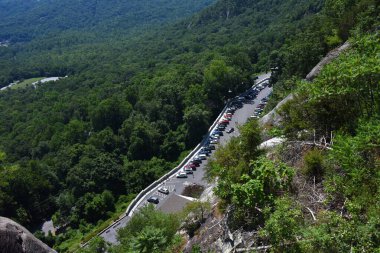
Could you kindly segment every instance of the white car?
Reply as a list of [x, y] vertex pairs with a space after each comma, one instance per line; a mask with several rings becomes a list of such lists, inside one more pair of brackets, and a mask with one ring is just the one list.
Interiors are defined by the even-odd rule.
[[168, 189], [164, 187], [160, 187], [159, 189], [158, 187], [158, 192], [168, 195], [166, 194], [169, 194], [169, 190]]
[[[201, 157], [201, 160], [206, 160], [207, 159], [207, 155], [205, 154], [199, 154], [200, 155], [198, 155], [200, 159]], [[210, 141], [210, 143], [211, 143], [211, 142]]]
[[218, 139], [214, 139], [210, 141], [210, 144], [218, 144], [219, 142], [219, 140]]
[[182, 172], [180, 172], [175, 176], [178, 178], [187, 178], [188, 177], [186, 173], [181, 171]]
[[183, 170], [186, 174], [193, 174], [193, 169], [189, 167], [184, 167]]

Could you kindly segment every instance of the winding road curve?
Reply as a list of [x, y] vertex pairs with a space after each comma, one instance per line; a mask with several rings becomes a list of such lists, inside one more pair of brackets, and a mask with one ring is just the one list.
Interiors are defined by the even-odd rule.
[[[186, 185], [193, 183], [207, 187], [207, 183], [204, 179], [205, 171], [205, 167], [207, 164], [207, 160], [204, 160], [202, 164], [195, 170], [193, 175], [188, 175], [188, 178], [176, 178], [176, 172], [181, 169], [182, 165], [185, 164], [198, 154], [198, 150], [202, 147], [201, 143], [192, 151], [190, 155], [183, 160], [180, 165], [141, 192], [131, 204], [127, 210], [125, 215], [98, 234], [100, 236], [106, 241], [112, 244], [117, 244], [117, 230], [126, 226], [134, 212], [147, 204], [147, 199], [152, 196], [157, 196], [160, 201], [155, 207], [165, 212], [171, 212], [170, 206], [166, 205], [169, 201], [167, 200], [171, 199], [171, 205], [177, 201], [179, 205], [184, 205], [186, 201], [179, 201], [180, 198], [190, 201], [188, 198], [184, 198], [181, 194]], [[236, 110], [228, 127], [232, 127], [236, 130], [230, 134], [224, 132], [224, 136], [220, 138], [220, 145], [226, 144], [232, 136], [238, 136], [239, 132], [237, 127], [245, 123], [253, 113], [262, 98], [267, 97], [271, 92], [273, 88], [266, 86], [258, 95], [254, 100], [244, 104], [242, 108]], [[268, 80], [270, 76], [270, 72], [259, 76], [255, 85], [262, 83]], [[220, 119], [223, 115], [226, 109], [225, 107], [210, 129], [209, 133], [215, 130]], [[164, 186], [169, 189], [170, 193], [167, 195], [160, 193], [157, 191], [160, 186]], [[89, 243], [88, 242], [82, 246], [84, 247]], [[172, 198], [175, 194], [177, 198]]]

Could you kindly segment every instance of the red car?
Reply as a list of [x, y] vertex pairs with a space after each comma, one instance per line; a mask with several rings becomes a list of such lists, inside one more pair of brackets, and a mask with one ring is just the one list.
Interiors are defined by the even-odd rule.
[[196, 170], [196, 166], [190, 166], [189, 164], [184, 166], [184, 171], [191, 169], [192, 170]]
[[199, 163], [195, 163], [191, 162], [188, 164], [191, 168], [195, 168], [200, 166], [200, 164]]
[[221, 124], [229, 124], [229, 120], [225, 119], [223, 119], [218, 123]]

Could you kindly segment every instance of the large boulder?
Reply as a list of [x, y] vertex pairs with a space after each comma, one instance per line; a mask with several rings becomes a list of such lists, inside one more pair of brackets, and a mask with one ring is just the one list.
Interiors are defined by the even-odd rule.
[[19, 224], [9, 219], [4, 217], [0, 217], [0, 253], [51, 253], [56, 252], [50, 248], [45, 244], [38, 239], [31, 233], [25, 228]]

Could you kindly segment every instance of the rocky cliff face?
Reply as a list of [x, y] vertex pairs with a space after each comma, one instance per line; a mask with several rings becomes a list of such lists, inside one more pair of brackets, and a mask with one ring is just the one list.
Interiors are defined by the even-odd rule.
[[56, 252], [50, 248], [45, 244], [33, 236], [27, 229], [15, 222], [9, 219], [4, 217], [0, 217], [0, 253], [51, 253]]

